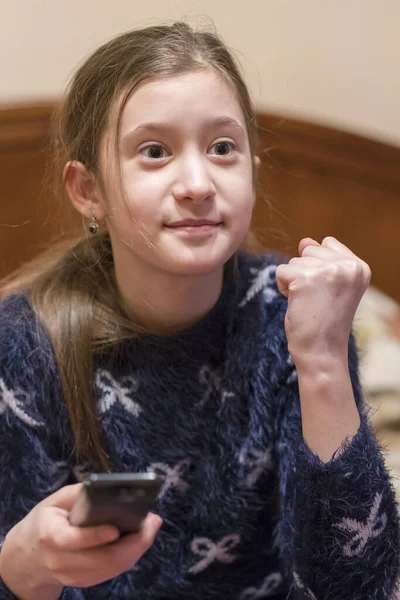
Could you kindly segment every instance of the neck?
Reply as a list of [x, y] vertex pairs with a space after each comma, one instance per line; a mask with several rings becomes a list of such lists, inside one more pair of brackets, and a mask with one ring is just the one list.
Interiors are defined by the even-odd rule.
[[116, 263], [115, 269], [117, 284], [125, 307], [136, 323], [147, 330], [171, 333], [185, 329], [195, 324], [210, 311], [217, 301], [221, 292], [223, 279], [223, 267], [210, 273], [198, 275], [178, 275], [152, 269], [151, 267], [142, 269], [140, 273], [134, 268], [134, 276], [128, 279], [125, 271], [119, 270]]

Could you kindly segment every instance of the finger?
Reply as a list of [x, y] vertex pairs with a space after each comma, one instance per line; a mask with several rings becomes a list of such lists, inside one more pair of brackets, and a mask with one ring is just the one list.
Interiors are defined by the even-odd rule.
[[304, 256], [300, 257], [294, 257], [289, 261], [288, 265], [295, 267], [301, 270], [305, 268], [320, 268], [326, 265], [326, 261], [319, 258], [315, 256]]
[[300, 242], [298, 248], [299, 255], [301, 256], [304, 250], [307, 246], [320, 246], [319, 242], [318, 242], [312, 238], [306, 237], [308, 238], [303, 238]]
[[284, 297], [288, 298], [289, 292], [293, 286], [293, 282], [299, 274], [299, 269], [297, 265], [296, 266], [296, 261], [306, 260], [309, 261], [315, 261], [315, 259], [307, 259], [295, 258], [290, 261], [290, 264], [283, 264], [278, 266], [276, 270], [276, 280], [277, 286], [280, 292]]
[[55, 567], [60, 572], [60, 579], [64, 585], [85, 587], [99, 583], [99, 572], [103, 580], [108, 580], [132, 568], [153, 543], [156, 535], [162, 523], [161, 517], [150, 513], [144, 521], [141, 529], [138, 533], [122, 536], [116, 543], [90, 549], [84, 549], [77, 553], [67, 552], [58, 557]]
[[46, 518], [47, 526], [41, 537], [42, 541], [61, 551], [78, 551], [84, 549], [93, 548], [116, 541], [120, 536], [120, 532], [115, 526], [106, 524], [102, 525], [80, 527], [70, 525], [68, 518], [68, 512], [63, 510], [58, 510], [50, 517]]
[[161, 517], [159, 515], [152, 513], [148, 513], [148, 514], [142, 523], [140, 531], [137, 533], [129, 534], [125, 536], [128, 544], [130, 542], [130, 538], [134, 538], [137, 540], [139, 535], [141, 542], [148, 544], [152, 543], [156, 535], [161, 527], [163, 522]]
[[68, 511], [71, 510], [74, 504], [80, 493], [83, 484], [78, 482], [77, 484], [69, 485], [63, 487], [46, 498], [40, 503], [43, 506], [56, 506], [64, 509]]
[[[64, 530], [64, 536], [59, 543], [62, 544], [62, 549], [67, 550], [76, 550], [94, 548], [115, 541], [121, 537], [120, 533], [116, 527], [109, 525], [100, 525], [98, 526], [79, 527], [69, 526], [69, 530]], [[148, 549], [153, 542], [156, 535], [162, 524], [162, 519], [157, 515], [149, 513], [144, 520], [141, 528], [138, 533], [129, 534], [122, 537], [126, 544], [130, 544], [134, 543], [139, 549], [143, 547], [143, 552]]]
[[339, 253], [344, 257], [354, 260], [358, 261], [362, 266], [366, 279], [370, 279], [371, 275], [371, 271], [369, 265], [365, 261], [360, 258], [354, 253], [346, 246], [335, 238], [330, 236], [321, 241], [325, 248], [329, 248]]
[[302, 257], [312, 257], [317, 258], [323, 261], [335, 261], [343, 259], [343, 254], [337, 252], [331, 249], [321, 246], [315, 247], [317, 246], [308, 246], [303, 250]]
[[356, 255], [346, 246], [338, 240], [332, 236], [326, 236], [322, 241], [321, 245], [325, 248], [327, 248], [337, 252], [343, 256], [352, 257], [353, 259]]
[[122, 537], [115, 546], [115, 552], [121, 553], [121, 556], [127, 555], [132, 557], [136, 562], [152, 545], [158, 532], [161, 527], [163, 522], [160, 516], [152, 513], [149, 513], [143, 522], [141, 529], [138, 533], [128, 534]]
[[295, 281], [304, 281], [304, 276], [309, 280], [309, 275], [326, 266], [326, 262], [313, 257], [293, 257], [288, 264], [279, 265], [276, 270], [276, 280], [278, 288], [281, 294], [288, 298], [290, 291], [295, 291]]

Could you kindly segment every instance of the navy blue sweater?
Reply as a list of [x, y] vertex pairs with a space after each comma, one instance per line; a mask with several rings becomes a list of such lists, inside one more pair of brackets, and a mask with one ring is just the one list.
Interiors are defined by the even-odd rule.
[[[398, 564], [399, 536], [397, 508], [393, 489], [378, 445], [366, 417], [357, 372], [357, 352], [351, 340], [349, 350], [350, 371], [362, 425], [353, 439], [344, 444], [334, 459], [324, 465], [309, 449], [302, 438], [300, 405], [296, 371], [288, 352], [284, 324], [287, 300], [276, 290], [276, 256], [257, 257], [240, 253], [237, 272], [228, 262], [222, 293], [215, 307], [194, 327], [171, 337], [130, 340], [95, 359], [95, 386], [99, 417], [113, 472], [156, 472], [165, 480], [155, 510], [165, 520], [153, 546], [131, 570], [110, 581], [87, 589], [64, 588], [62, 600], [117, 598], [123, 600], [241, 600], [302, 598], [310, 600], [392, 600]], [[39, 501], [64, 485], [79, 480], [91, 467], [77, 459], [54, 356], [25, 298], [19, 295], [6, 298], [0, 306], [0, 538]], [[0, 581], [0, 598], [15, 598]]]

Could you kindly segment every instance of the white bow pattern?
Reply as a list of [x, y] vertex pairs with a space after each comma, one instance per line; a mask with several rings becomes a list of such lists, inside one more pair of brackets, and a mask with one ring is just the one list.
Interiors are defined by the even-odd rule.
[[256, 600], [260, 598], [264, 598], [269, 596], [275, 593], [282, 581], [282, 575], [278, 572], [271, 574], [267, 576], [259, 588], [253, 587], [249, 587], [244, 590], [243, 591], [240, 596], [240, 600]]
[[188, 470], [191, 464], [191, 459], [184, 459], [177, 463], [173, 468], [164, 463], [152, 463], [148, 468], [148, 472], [153, 472], [165, 478], [158, 497], [160, 499], [170, 487], [175, 488], [182, 493], [185, 493], [189, 487], [188, 483], [182, 478]]
[[196, 574], [204, 570], [213, 562], [217, 560], [218, 561], [229, 564], [235, 561], [238, 556], [228, 553], [240, 543], [240, 536], [236, 534], [232, 534], [222, 538], [219, 542], [215, 543], [210, 538], [196, 538], [192, 541], [191, 548], [192, 552], [201, 556], [206, 557], [200, 561], [188, 570], [189, 573]]
[[44, 422], [38, 421], [27, 414], [23, 408], [25, 405], [23, 400], [19, 399], [19, 397], [24, 398], [25, 403], [30, 402], [30, 395], [26, 392], [20, 389], [14, 390], [8, 389], [3, 380], [0, 377], [0, 415], [4, 413], [9, 409], [22, 421], [30, 427], [39, 427], [44, 425]]
[[226, 399], [234, 396], [234, 392], [229, 392], [225, 390], [221, 390], [221, 377], [219, 369], [212, 369], [209, 365], [205, 365], [200, 368], [199, 379], [200, 383], [207, 387], [202, 398], [199, 403], [199, 406], [204, 406], [207, 402], [213, 392], [220, 393], [221, 402], [224, 403]]
[[349, 557], [356, 556], [361, 556], [368, 541], [379, 536], [386, 526], [387, 522], [387, 517], [385, 513], [378, 515], [382, 499], [382, 493], [377, 493], [374, 500], [370, 513], [366, 521], [363, 523], [351, 518], [344, 518], [334, 526], [345, 532], [354, 534], [352, 539], [342, 547], [345, 555]]
[[289, 375], [286, 381], [287, 384], [293, 383], [293, 382], [298, 380], [298, 374], [296, 369], [294, 365], [294, 362], [290, 354], [289, 353], [287, 360], [287, 364], [293, 368], [292, 372]]
[[232, 398], [236, 395], [232, 392], [230, 392], [226, 390], [223, 390], [221, 396], [221, 400], [222, 404], [224, 404], [227, 398]]
[[252, 470], [246, 478], [245, 483], [248, 487], [254, 486], [259, 478], [265, 470], [273, 468], [272, 449], [270, 448], [264, 451], [253, 449], [246, 449], [242, 451], [239, 457], [239, 463], [249, 467]]
[[95, 470], [89, 463], [82, 465], [76, 465], [71, 467], [66, 461], [60, 461], [52, 464], [49, 470], [50, 475], [56, 477], [55, 481], [51, 483], [48, 491], [51, 493], [57, 490], [61, 487], [66, 484], [71, 474], [77, 482], [82, 482], [86, 475], [88, 475]]
[[274, 288], [275, 280], [276, 265], [268, 265], [268, 266], [260, 270], [252, 268], [251, 273], [255, 276], [251, 285], [242, 301], [238, 304], [241, 309], [258, 294], [262, 291], [266, 302], [269, 303], [279, 294]]
[[141, 408], [139, 404], [128, 397], [128, 395], [136, 392], [138, 388], [137, 380], [130, 376], [126, 376], [121, 379], [121, 383], [118, 383], [108, 371], [100, 369], [96, 372], [95, 380], [96, 386], [101, 390], [103, 397], [98, 401], [99, 413], [106, 413], [114, 404], [118, 402], [130, 413], [135, 416], [139, 415]]

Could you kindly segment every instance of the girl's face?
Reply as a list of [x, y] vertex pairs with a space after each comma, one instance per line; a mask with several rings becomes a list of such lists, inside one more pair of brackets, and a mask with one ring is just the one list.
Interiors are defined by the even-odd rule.
[[186, 74], [168, 79], [158, 79], [145, 83], [131, 94], [122, 112], [118, 142], [123, 186], [127, 202], [120, 198], [111, 197], [107, 220], [113, 246], [115, 261], [135, 272], [135, 265], [181, 275], [204, 274], [220, 268], [238, 248], [248, 232], [254, 200], [252, 164], [246, 127], [241, 108], [231, 88], [212, 69]]

